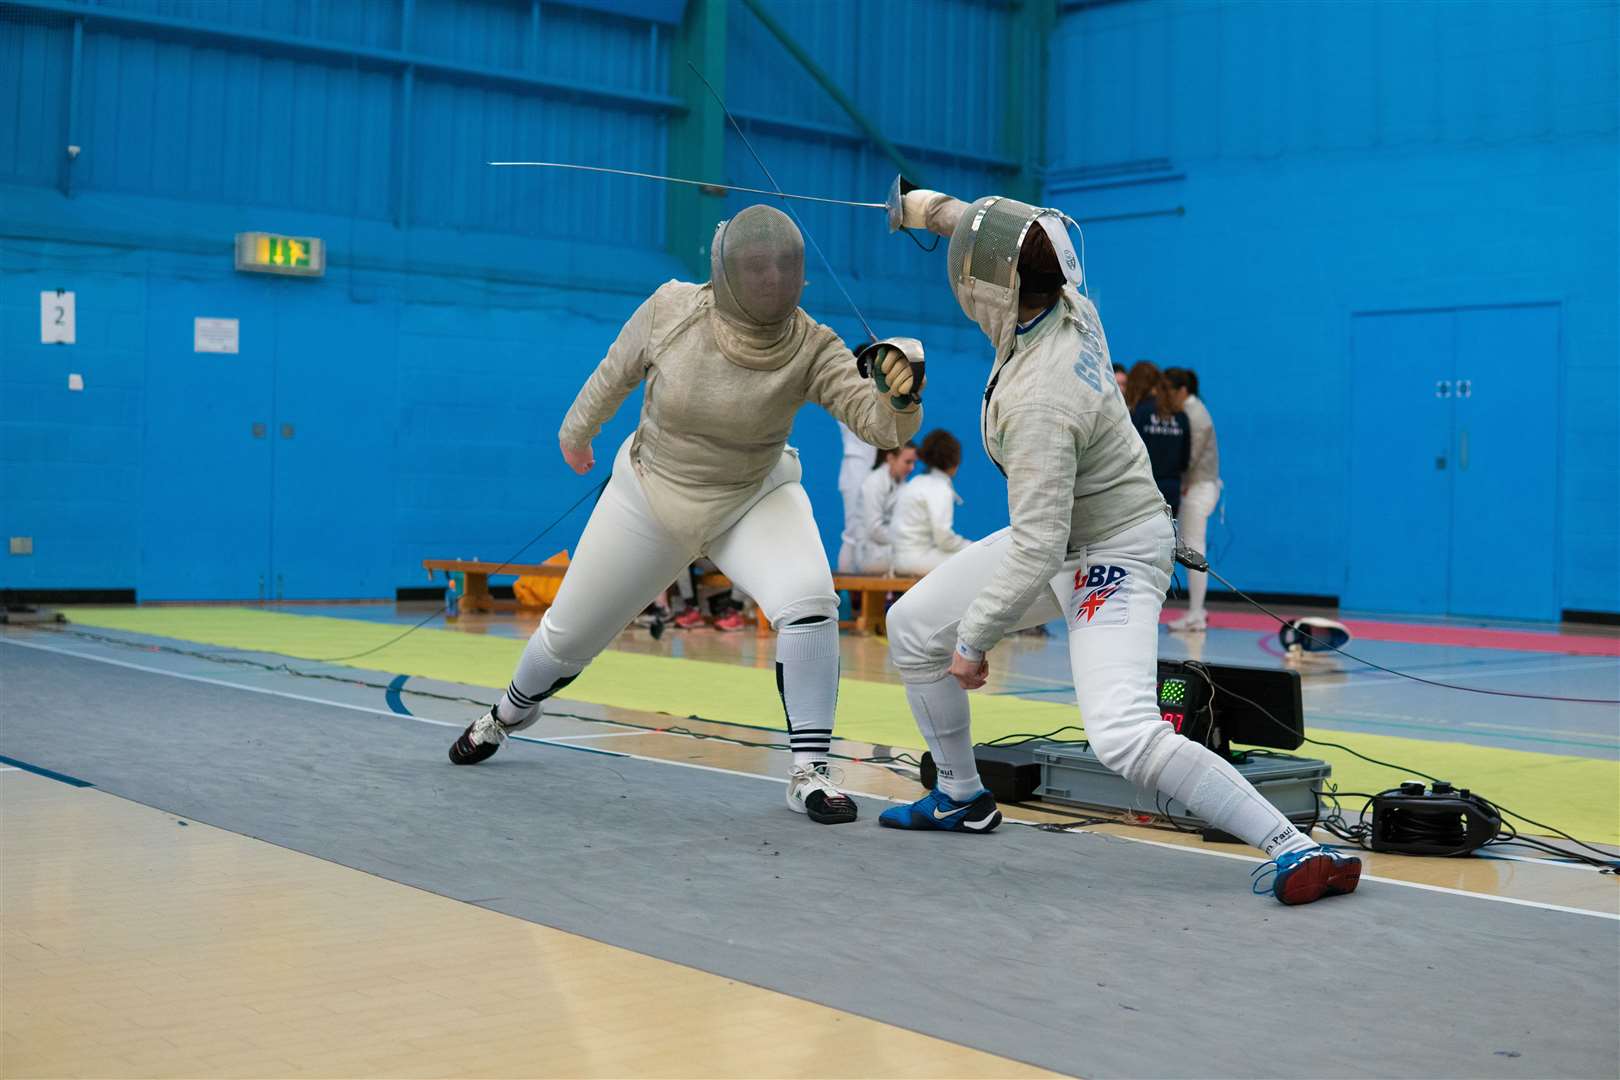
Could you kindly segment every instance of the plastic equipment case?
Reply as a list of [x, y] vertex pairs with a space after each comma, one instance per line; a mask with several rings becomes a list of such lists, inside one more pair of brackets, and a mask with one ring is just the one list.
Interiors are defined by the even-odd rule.
[[[1193, 828], [1207, 828], [1207, 824], [1192, 816], [1185, 807], [1161, 799], [1156, 808], [1154, 793], [1142, 792], [1124, 778], [1106, 768], [1085, 743], [1030, 743], [1041, 770], [1041, 783], [1035, 795], [1049, 802], [1103, 810], [1133, 810], [1148, 814], [1172, 814], [1178, 822]], [[1308, 825], [1319, 817], [1319, 793], [1331, 773], [1331, 766], [1323, 761], [1270, 752], [1247, 754], [1233, 764], [1262, 794], [1297, 825]]]

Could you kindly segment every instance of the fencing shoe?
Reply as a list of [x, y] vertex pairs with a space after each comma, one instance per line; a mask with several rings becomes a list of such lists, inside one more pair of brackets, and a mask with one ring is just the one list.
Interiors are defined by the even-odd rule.
[[1253, 891], [1258, 895], [1270, 894], [1285, 905], [1307, 904], [1325, 896], [1341, 895], [1353, 892], [1358, 885], [1362, 864], [1359, 858], [1320, 846], [1315, 848], [1284, 853], [1254, 871]]
[[509, 731], [517, 730], [527, 724], [506, 725], [497, 718], [493, 709], [474, 721], [451, 746], [448, 753], [449, 760], [455, 765], [470, 765], [479, 763], [491, 757], [506, 739]]
[[1169, 630], [1177, 632], [1190, 632], [1205, 631], [1207, 627], [1207, 615], [1202, 612], [1189, 612], [1168, 624]]
[[958, 831], [984, 833], [994, 830], [1003, 819], [992, 795], [987, 791], [981, 791], [970, 800], [956, 801], [936, 788], [921, 799], [908, 805], [891, 807], [880, 814], [879, 823], [884, 826], [899, 829]]
[[808, 765], [796, 765], [791, 770], [787, 787], [786, 800], [790, 809], [808, 815], [811, 820], [820, 824], [836, 824], [856, 821], [858, 810], [855, 801], [839, 789], [825, 762], [816, 762]]

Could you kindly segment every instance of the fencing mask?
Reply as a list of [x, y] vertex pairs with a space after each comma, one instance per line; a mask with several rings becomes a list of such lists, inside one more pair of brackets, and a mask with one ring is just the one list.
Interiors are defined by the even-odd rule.
[[1049, 255], [1056, 255], [1055, 274], [1046, 266], [1039, 284], [1056, 288], [1065, 283], [1078, 288], [1082, 280], [1082, 268], [1066, 228], [1066, 218], [1057, 210], [1034, 206], [1008, 198], [995, 196], [978, 199], [965, 210], [951, 235], [947, 263], [951, 287], [964, 312], [978, 324], [999, 350], [1016, 328], [1020, 283], [1019, 265], [1021, 249], [1032, 227], [1042, 230], [1050, 244]]
[[733, 361], [748, 367], [771, 369], [786, 363], [797, 347], [794, 316], [804, 285], [804, 243], [799, 228], [788, 215], [772, 207], [755, 204], [717, 226], [711, 246], [711, 279], [717, 316], [716, 333], [723, 351]]

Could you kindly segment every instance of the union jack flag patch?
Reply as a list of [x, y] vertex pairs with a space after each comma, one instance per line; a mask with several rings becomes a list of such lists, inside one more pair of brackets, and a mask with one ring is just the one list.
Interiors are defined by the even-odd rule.
[[1119, 566], [1094, 565], [1075, 571], [1073, 588], [1068, 605], [1068, 623], [1071, 630], [1104, 625], [1128, 625], [1128, 602], [1132, 578], [1128, 570]]

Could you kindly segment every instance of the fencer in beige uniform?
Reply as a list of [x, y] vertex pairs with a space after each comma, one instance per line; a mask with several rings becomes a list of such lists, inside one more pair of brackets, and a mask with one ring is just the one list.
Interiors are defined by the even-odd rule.
[[639, 425], [614, 455], [611, 478], [584, 531], [557, 596], [532, 636], [503, 699], [461, 735], [449, 752], [452, 762], [472, 765], [491, 756], [510, 733], [535, 723], [543, 700], [569, 684], [661, 590], [695, 559], [705, 556], [762, 607], [775, 629], [777, 677], [794, 752], [788, 806], [825, 823], [854, 820], [857, 808], [826, 772], [839, 675], [838, 602], [794, 449], [786, 445], [795, 415], [807, 402], [821, 405], [864, 440], [882, 448], [900, 446], [921, 423], [921, 344], [894, 338], [872, 349], [868, 379], [838, 336], [797, 307], [804, 282], [802, 236], [790, 217], [759, 204], [720, 224], [712, 242], [710, 283], [667, 282], [639, 306], [573, 402], [558, 433], [562, 455], [581, 474], [594, 466], [592, 440], [637, 386], [646, 385]]

